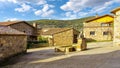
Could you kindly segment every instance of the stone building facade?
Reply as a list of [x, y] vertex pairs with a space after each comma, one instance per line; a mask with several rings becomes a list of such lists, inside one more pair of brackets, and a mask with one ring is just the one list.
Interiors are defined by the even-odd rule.
[[28, 41], [36, 40], [37, 38], [37, 28], [36, 28], [24, 21], [10, 21], [8, 22], [0, 22], [0, 25], [5, 26], [9, 26], [19, 31], [26, 33], [28, 37], [27, 36]]
[[16, 54], [26, 52], [27, 48], [26, 50], [27, 46], [27, 35], [24, 33], [11, 28], [11, 27], [4, 26], [0, 26], [0, 61], [1, 61], [7, 58]]
[[42, 29], [41, 32], [41, 36], [44, 37], [48, 37], [49, 45], [56, 46], [62, 46], [71, 45], [75, 43], [77, 43], [77, 38], [79, 34], [79, 31], [76, 30], [72, 28], [48, 28], [46, 29]]
[[114, 41], [113, 39], [114, 45], [120, 45], [120, 7], [116, 8], [110, 12], [114, 14]]
[[87, 37], [87, 40], [92, 41], [92, 40], [99, 41], [108, 40], [112, 40], [113, 38], [113, 16], [109, 15], [105, 15], [101, 16], [98, 16], [94, 18], [87, 20], [82, 24], [84, 24], [83, 29], [83, 33], [86, 39]]

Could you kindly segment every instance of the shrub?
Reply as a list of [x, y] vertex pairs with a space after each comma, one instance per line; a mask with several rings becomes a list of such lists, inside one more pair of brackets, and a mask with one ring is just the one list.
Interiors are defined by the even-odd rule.
[[42, 45], [46, 45], [48, 42], [48, 38], [46, 38], [39, 36], [38, 39], [38, 41], [29, 41], [27, 42], [27, 46], [28, 50], [30, 48], [34, 48], [37, 47], [35, 48], [42, 46]]
[[42, 37], [43, 36], [38, 36], [38, 40], [41, 41], [48, 41], [48, 38]]

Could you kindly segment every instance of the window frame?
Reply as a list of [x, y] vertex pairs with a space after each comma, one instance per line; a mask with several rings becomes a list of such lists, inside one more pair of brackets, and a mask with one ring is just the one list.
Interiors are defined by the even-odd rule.
[[95, 31], [90, 31], [90, 36], [94, 36], [95, 35]]
[[109, 31], [103, 31], [103, 36], [109, 35]]

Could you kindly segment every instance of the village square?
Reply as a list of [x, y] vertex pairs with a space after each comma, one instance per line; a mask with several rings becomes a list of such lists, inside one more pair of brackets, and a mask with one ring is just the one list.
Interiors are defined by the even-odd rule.
[[27, 21], [12, 21], [0, 22], [0, 68], [120, 68], [120, 42], [120, 7], [117, 7], [110, 11], [107, 11], [111, 13], [112, 14], [108, 14], [100, 15], [96, 14], [96, 15], [83, 21], [83, 26], [81, 29], [77, 29], [73, 27], [65, 27], [61, 28], [53, 27], [49, 28], [47, 27], [43, 28], [38, 25], [42, 25], [35, 22], [30, 23]]

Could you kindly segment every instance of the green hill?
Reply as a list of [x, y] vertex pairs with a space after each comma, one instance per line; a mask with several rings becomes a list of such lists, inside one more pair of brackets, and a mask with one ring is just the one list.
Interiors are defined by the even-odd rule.
[[76, 28], [74, 29], [80, 30], [83, 26], [83, 22], [88, 19], [95, 17], [93, 16], [89, 17], [87, 17], [78, 19], [70, 20], [50, 20], [46, 19], [40, 20], [29, 21], [30, 24], [35, 23], [39, 24], [38, 27], [41, 28], [50, 28], [54, 27], [58, 28], [56, 27], [60, 28], [67, 27], [72, 28]]

